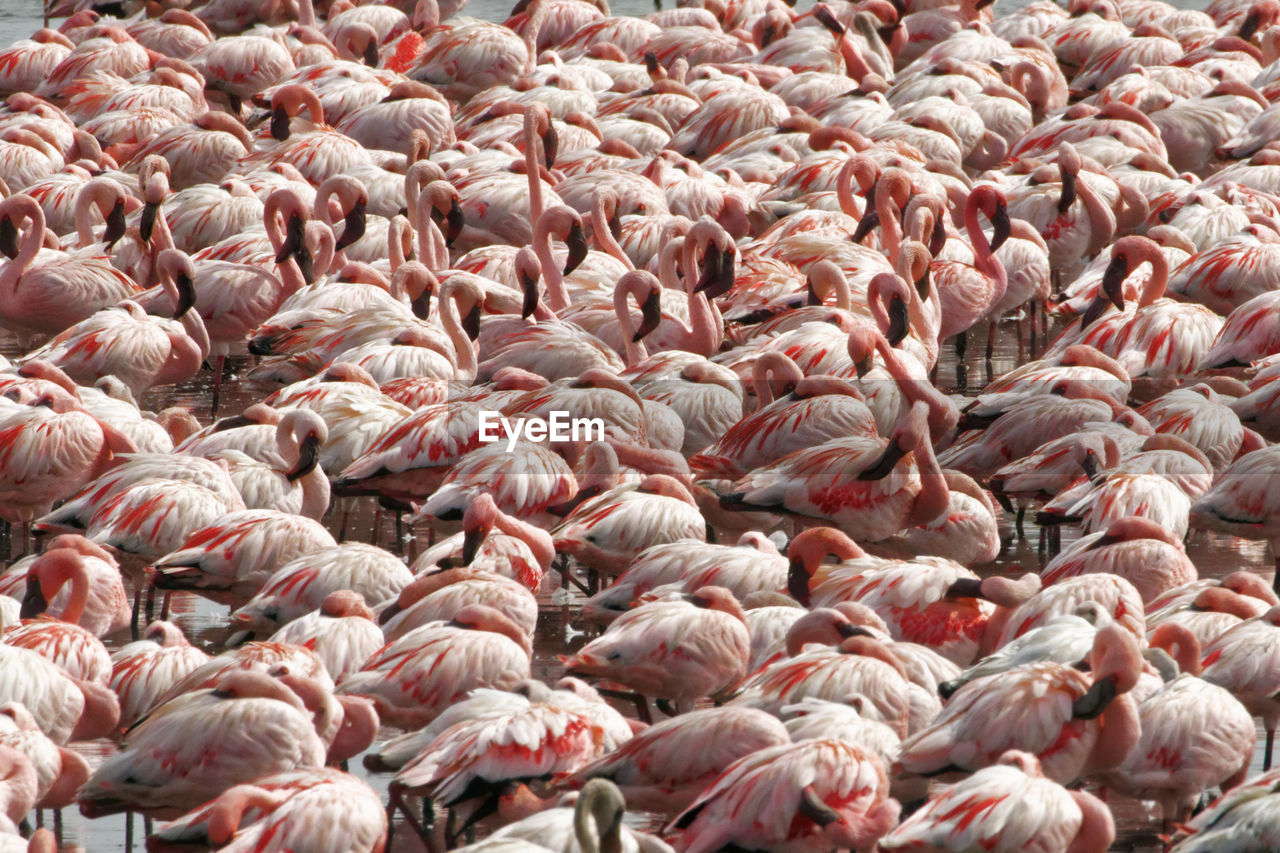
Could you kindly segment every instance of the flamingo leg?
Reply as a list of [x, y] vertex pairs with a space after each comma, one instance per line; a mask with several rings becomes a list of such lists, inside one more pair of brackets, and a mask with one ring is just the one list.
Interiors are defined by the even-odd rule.
[[134, 827], [133, 820], [133, 812], [127, 811], [125, 814], [125, 834], [124, 849], [127, 851], [133, 851], [133, 846]]
[[172, 591], [166, 591], [162, 603], [160, 620], [169, 620]]
[[1269, 729], [1266, 731], [1264, 753], [1264, 772], [1271, 770], [1275, 733], [1275, 729]]

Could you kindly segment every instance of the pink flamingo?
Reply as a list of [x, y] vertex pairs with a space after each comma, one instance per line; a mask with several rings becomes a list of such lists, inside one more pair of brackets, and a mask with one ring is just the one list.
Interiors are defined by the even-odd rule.
[[347, 676], [339, 686], [340, 693], [372, 697], [383, 723], [407, 729], [425, 725], [476, 687], [510, 689], [529, 675], [530, 641], [522, 629], [498, 611], [483, 605], [468, 605], [457, 612], [450, 623], [435, 622], [406, 633], [371, 656], [360, 671]]
[[120, 725], [127, 729], [157, 706], [159, 699], [179, 681], [209, 660], [209, 656], [189, 643], [179, 627], [167, 621], [156, 621], [147, 626], [141, 639], [120, 648], [113, 656], [109, 685], [119, 698], [121, 710]]
[[28, 565], [26, 572], [27, 589], [23, 602], [23, 618], [29, 618], [41, 614], [81, 626], [96, 636], [105, 636], [129, 625], [129, 605], [116, 560], [109, 552], [81, 536], [72, 534], [57, 537], [49, 542], [45, 552]]
[[1085, 675], [1067, 665], [1049, 662], [1029, 664], [1008, 672], [973, 680], [959, 689], [932, 725], [903, 742], [900, 762], [906, 771], [927, 774], [954, 768], [976, 770], [992, 764], [1008, 749], [1021, 748], [1040, 757], [1046, 776], [1063, 784], [1120, 765], [1139, 737], [1137, 705], [1127, 693], [1135, 686], [1141, 667], [1140, 649], [1132, 634], [1116, 624], [1099, 629], [1090, 657], [1092, 675]]
[[178, 547], [154, 562], [150, 573], [156, 588], [166, 590], [195, 590], [212, 600], [229, 603], [257, 592], [277, 569], [299, 557], [336, 546], [336, 540], [319, 522], [298, 515], [271, 510], [251, 509], [228, 513], [217, 518], [210, 524], [192, 531]]
[[880, 841], [881, 850], [948, 851], [977, 846], [1002, 853], [1037, 848], [1071, 851], [1075, 853], [1106, 853], [1116, 836], [1115, 822], [1107, 806], [1089, 792], [1069, 791], [1045, 776], [1036, 755], [1012, 749], [1001, 755], [998, 761], [936, 795]]
[[[983, 184], [973, 189], [965, 205], [965, 224], [975, 257], [973, 266], [945, 260], [933, 261], [929, 271], [937, 289], [942, 321], [938, 334], [940, 340], [961, 334], [988, 314], [1003, 299], [1008, 281], [1004, 265], [994, 254], [1008, 237], [1010, 227], [1008, 205], [1003, 192], [991, 185]], [[980, 212], [991, 220], [994, 230], [992, 239], [988, 241], [977, 219]], [[987, 354], [990, 359], [994, 342], [994, 324], [988, 336]], [[963, 353], [963, 340], [957, 340], [957, 351]]]
[[1271, 291], [1256, 296], [1242, 303], [1231, 312], [1198, 366], [1197, 370], [1210, 370], [1247, 365], [1280, 350], [1280, 340], [1274, 330], [1280, 325], [1280, 299]]
[[[947, 491], [945, 479], [935, 460], [927, 426], [928, 408], [924, 402], [915, 403], [889, 440], [859, 438], [837, 439], [811, 449], [798, 451], [754, 472], [734, 484], [735, 492], [722, 498], [723, 506], [767, 509], [781, 508], [800, 516], [833, 521], [857, 539], [875, 541], [895, 535], [903, 528], [930, 521], [947, 509]], [[910, 463], [898, 471], [899, 459], [912, 452]]]
[[1255, 746], [1254, 724], [1249, 711], [1226, 690], [1198, 677], [1200, 672], [1200, 645], [1191, 632], [1175, 623], [1159, 626], [1150, 638], [1152, 647], [1171, 647], [1183, 672], [1144, 700], [1138, 709], [1142, 735], [1125, 760], [1117, 767], [1102, 774], [1101, 779], [1107, 786], [1139, 799], [1156, 799], [1160, 804], [1166, 828], [1172, 830], [1173, 822], [1187, 817], [1205, 790], [1221, 783], [1225, 790], [1245, 779]]
[[18, 253], [0, 269], [0, 321], [21, 335], [54, 334], [88, 317], [98, 310], [112, 305], [137, 293], [139, 289], [133, 280], [113, 267], [104, 255], [57, 254], [40, 256], [45, 229], [44, 213], [39, 204], [26, 195], [15, 195], [0, 203], [0, 219], [21, 230]]
[[1270, 542], [1277, 569], [1274, 586], [1280, 592], [1280, 516], [1272, 491], [1272, 477], [1280, 468], [1280, 447], [1273, 445], [1243, 455], [1220, 474], [1214, 486], [1192, 504], [1189, 523], [1194, 527], [1210, 529], [1249, 539], [1262, 539]]
[[29, 709], [44, 733], [57, 744], [64, 744], [71, 740], [88, 740], [111, 736], [117, 729], [120, 710], [115, 694], [103, 684], [73, 678], [53, 662], [33, 651], [0, 643], [0, 660], [9, 676], [0, 690], [0, 702], [17, 702]]
[[160, 826], [148, 842], [148, 847], [171, 838], [184, 845], [196, 837], [214, 846], [249, 849], [266, 845], [280, 849], [341, 849], [357, 853], [378, 853], [383, 850], [388, 834], [387, 816], [376, 793], [363, 781], [338, 770], [317, 768], [274, 774], [220, 791], [216, 798], [168, 824]]
[[1229, 690], [1253, 715], [1261, 718], [1265, 732], [1263, 771], [1271, 769], [1276, 728], [1280, 725], [1280, 701], [1276, 700], [1280, 677], [1280, 661], [1277, 657], [1275, 642], [1280, 633], [1280, 606], [1275, 606], [1259, 616], [1248, 619], [1223, 633], [1204, 647], [1202, 678], [1208, 682]]
[[7, 95], [17, 92], [32, 92], [68, 56], [76, 45], [59, 31], [43, 28], [34, 33], [30, 39], [19, 39], [0, 54], [0, 68], [4, 69], [0, 79], [0, 91]]
[[787, 562], [772, 542], [757, 531], [742, 534], [735, 545], [723, 545], [691, 539], [653, 546], [642, 551], [615, 581], [584, 604], [584, 616], [602, 622], [610, 621], [661, 587], [665, 590], [679, 587], [686, 592], [692, 592], [699, 587], [711, 585], [728, 588], [740, 602], [753, 593], [777, 590], [785, 584]]
[[[414, 629], [433, 621], [449, 621], [458, 610], [469, 604], [485, 604], [501, 612], [528, 634], [532, 636], [537, 624], [537, 600], [527, 588], [510, 577], [472, 566], [435, 570], [424, 568], [413, 582], [402, 589], [398, 597], [380, 609], [379, 619], [386, 642], [394, 641]], [[423, 565], [432, 555], [432, 548], [418, 560]]]
[[1146, 624], [1142, 599], [1132, 583], [1116, 575], [1097, 573], [1068, 578], [1045, 587], [1013, 611], [1001, 627], [992, 647], [996, 649], [1057, 617], [1075, 612], [1089, 601], [1093, 601], [1117, 624], [1125, 628], [1137, 638], [1145, 637]]
[[473, 501], [483, 494], [490, 497], [498, 510], [515, 518], [547, 526], [555, 519], [548, 509], [570, 499], [577, 492], [577, 483], [571, 468], [560, 455], [543, 445], [522, 441], [509, 451], [504, 443], [480, 448], [464, 457], [446, 476], [440, 488], [416, 508], [411, 521], [427, 521], [435, 525], [456, 521], [467, 512]]
[[621, 616], [612, 623], [606, 632], [572, 655], [561, 658], [567, 673], [606, 678], [630, 687], [643, 696], [656, 697], [664, 708], [669, 700], [677, 705], [707, 696], [720, 696], [733, 689], [746, 676], [747, 654], [750, 643], [745, 623], [745, 612], [729, 590], [707, 585], [696, 590], [683, 600], [649, 602]]
[[[854, 385], [831, 377], [816, 376], [805, 377], [791, 359], [781, 352], [766, 352], [757, 359], [752, 368], [753, 383], [761, 404], [757, 411], [742, 418], [727, 429], [715, 443], [689, 458], [690, 467], [704, 477], [719, 479], [739, 479], [752, 470], [773, 462], [795, 451], [847, 435], [875, 436], [876, 426], [874, 418]], [[787, 392], [772, 400], [775, 381]], [[785, 422], [789, 429], [776, 428]]]
[[1159, 524], [1147, 518], [1130, 516], [1114, 521], [1105, 529], [1083, 536], [1046, 565], [1042, 573], [1044, 584], [1048, 586], [1068, 577], [1099, 572], [1113, 574], [1130, 581], [1139, 592], [1144, 603], [1149, 603], [1166, 591], [1195, 580], [1198, 576], [1194, 565], [1185, 553], [1181, 542]]
[[102, 310], [59, 334], [42, 347], [31, 352], [26, 358], [47, 360], [78, 380], [91, 382], [106, 375], [116, 375], [136, 397], [152, 387], [182, 382], [198, 373], [209, 350], [209, 337], [199, 313], [195, 311], [194, 268], [189, 258], [173, 249], [167, 249], [159, 255], [157, 266], [162, 288], [173, 305], [173, 321], [146, 314], [136, 304], [127, 301], [119, 308]]
[[367, 601], [380, 602], [392, 599], [413, 580], [413, 575], [401, 560], [388, 552], [369, 544], [358, 542], [347, 542], [302, 555], [279, 567], [250, 601], [233, 612], [232, 621], [251, 626], [282, 626], [320, 607], [331, 593], [344, 590], [358, 593]]
[[[707, 853], [731, 844], [746, 848], [765, 846], [807, 853], [838, 847], [868, 850], [897, 823], [899, 803], [888, 796], [888, 779], [882, 761], [864, 746], [833, 739], [810, 739], [794, 744], [760, 750], [735, 762], [681, 815], [669, 825], [668, 831], [679, 831], [679, 846], [690, 853]], [[764, 812], [750, 805], [764, 797], [776, 807]]]
[[[526, 844], [539, 846], [549, 849], [565, 849], [576, 841], [578, 850], [609, 849], [610, 844], [624, 850], [627, 843], [635, 844], [636, 848], [657, 853], [667, 853], [671, 848], [657, 837], [631, 829], [623, 824], [623, 814], [627, 803], [617, 785], [602, 779], [587, 782], [572, 808], [562, 807], [535, 813], [503, 828], [491, 836], [495, 844], [516, 844], [522, 841]], [[587, 3], [574, 0], [579, 6]], [[515, 846], [516, 851], [526, 849]]]
[[483, 550], [485, 558], [477, 568], [484, 567], [499, 574], [507, 574], [530, 590], [536, 592], [555, 555], [555, 548], [551, 535], [543, 529], [506, 513], [499, 509], [492, 495], [486, 491], [476, 495], [467, 507], [463, 517], [463, 542], [460, 556], [464, 565], [476, 565], [476, 559]]
[[576, 788], [593, 779], [607, 779], [616, 784], [633, 807], [673, 814], [686, 808], [733, 762], [759, 750], [788, 744], [791, 740], [786, 728], [774, 717], [756, 709], [727, 706], [692, 711], [648, 727], [614, 751], [580, 769], [561, 783], [566, 786]]
[[12, 414], [0, 422], [0, 445], [5, 448], [0, 458], [0, 518], [10, 522], [26, 523], [49, 510], [53, 502], [66, 498], [112, 466], [116, 454], [137, 452], [137, 446], [123, 433], [86, 412], [76, 399], [60, 389], [42, 394], [37, 406]]
[[192, 123], [164, 130], [136, 150], [129, 164], [142, 163], [150, 155], [161, 155], [170, 165], [170, 182], [175, 190], [181, 190], [199, 183], [217, 183], [224, 179], [239, 162], [253, 150], [253, 141], [250, 134], [239, 121], [225, 113], [211, 111], [198, 116]]
[[90, 632], [78, 625], [51, 619], [23, 619], [20, 625], [6, 627], [4, 641], [14, 646], [37, 652], [59, 666], [71, 677], [79, 680], [106, 684], [111, 670], [110, 656], [103, 642]]
[[[1130, 236], [1119, 239], [1112, 247], [1110, 263], [1104, 275], [1101, 292], [1077, 326], [1069, 327], [1051, 347], [1050, 353], [1059, 352], [1072, 343], [1089, 343], [1116, 359], [1131, 376], [1149, 376], [1159, 379], [1187, 375], [1201, 362], [1222, 325], [1222, 319], [1202, 306], [1179, 303], [1163, 297], [1168, 280], [1168, 264], [1158, 245], [1146, 237]], [[1122, 285], [1129, 272], [1143, 263], [1151, 263], [1153, 271], [1134, 310], [1126, 312]], [[1121, 314], [1105, 316], [1108, 301], [1115, 305]]]
[[159, 707], [130, 730], [124, 749], [98, 766], [78, 795], [81, 812], [93, 818], [129, 809], [160, 817], [179, 815], [237, 784], [284, 770], [323, 768], [326, 750], [301, 699], [282, 681], [260, 672], [242, 671], [225, 674], [214, 687], [176, 698]]
[[319, 609], [297, 618], [285, 625], [269, 638], [269, 642], [290, 643], [312, 648], [321, 659], [327, 671], [339, 680], [346, 675], [359, 669], [366, 660], [386, 642], [362, 596], [358, 592], [339, 590], [326, 596]]
[[90, 772], [88, 764], [77, 752], [54, 744], [42, 731], [34, 718], [23, 704], [9, 701], [0, 706], [0, 716], [8, 719], [0, 720], [0, 745], [18, 750], [28, 757], [37, 773], [36, 808], [62, 809], [75, 801], [75, 793], [88, 777]]

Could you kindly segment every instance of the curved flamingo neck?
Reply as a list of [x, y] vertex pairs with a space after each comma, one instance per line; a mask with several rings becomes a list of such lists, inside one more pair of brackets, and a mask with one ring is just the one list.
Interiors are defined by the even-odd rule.
[[113, 194], [110, 187], [103, 181], [90, 181], [76, 197], [74, 211], [74, 219], [76, 228], [78, 244], [82, 247], [87, 247], [96, 242], [91, 215], [93, 207], [98, 206], [100, 210], [107, 204], [113, 201]]
[[548, 533], [540, 528], [497, 510], [493, 518], [493, 526], [500, 532], [519, 539], [528, 546], [544, 571], [549, 568], [555, 556], [555, 549], [553, 541]]
[[[70, 549], [61, 549], [45, 556], [46, 563], [39, 575], [39, 582], [46, 601], [51, 601], [65, 585], [70, 584], [70, 593], [60, 618], [63, 622], [78, 623], [85, 611], [89, 595], [89, 580], [83, 557]], [[50, 581], [47, 585], [46, 578]]]
[[1094, 190], [1086, 181], [1077, 178], [1076, 192], [1085, 208], [1091, 230], [1088, 251], [1089, 255], [1095, 255], [1109, 244], [1116, 231], [1117, 223], [1114, 211]]
[[[25, 195], [12, 196], [3, 203], [4, 212], [17, 224], [26, 219], [28, 223], [27, 230], [23, 232], [18, 255], [7, 263], [0, 272], [0, 294], [11, 296], [15, 295], [21, 278], [35, 259], [44, 243], [45, 220], [43, 211], [34, 199]], [[16, 214], [8, 214], [11, 208]]]
[[629, 270], [635, 269], [634, 263], [622, 248], [615, 238], [609, 224], [608, 218], [605, 214], [603, 197], [598, 195], [591, 212], [591, 220], [594, 239], [601, 250], [615, 258]]
[[625, 276], [614, 286], [613, 305], [623, 338], [626, 360], [628, 367], [636, 366], [648, 357], [647, 349], [641, 340], [635, 340], [636, 328], [630, 313], [629, 298], [634, 297], [638, 305], [642, 305], [649, 293], [641, 277]]
[[1138, 308], [1147, 307], [1164, 296], [1168, 282], [1169, 272], [1168, 262], [1157, 244], [1152, 241], [1143, 241], [1137, 245], [1141, 247], [1136, 253], [1131, 250], [1127, 255], [1132, 267], [1137, 265], [1131, 263], [1136, 260], [1137, 264], [1148, 261], [1152, 267], [1152, 272], [1143, 290], [1142, 295], [1138, 303]]
[[539, 164], [538, 151], [541, 145], [537, 132], [537, 110], [530, 108], [525, 112], [524, 127], [524, 156], [529, 188], [529, 204], [531, 223], [535, 228], [540, 221], [545, 211]]
[[534, 232], [534, 240], [533, 247], [542, 269], [542, 276], [546, 286], [546, 292], [551, 310], [557, 313], [569, 307], [570, 301], [564, 281], [564, 276], [555, 261], [552, 252], [551, 238], [554, 225], [552, 218], [556, 212], [552, 210], [544, 213], [538, 217]]
[[[474, 379], [478, 366], [475, 344], [468, 336], [462, 327], [457, 301], [465, 291], [461, 288], [455, 286], [445, 294], [448, 298], [443, 301], [448, 304], [442, 306], [441, 318], [446, 334], [454, 348], [457, 358], [456, 375], [460, 378]], [[474, 300], [475, 294], [470, 294]]]
[[904, 527], [918, 526], [929, 523], [948, 510], [950, 502], [950, 491], [946, 477], [938, 463], [926, 430], [914, 450], [914, 455], [921, 482], [921, 488], [914, 500], [913, 506]]
[[283, 799], [283, 795], [250, 785], [239, 785], [227, 791], [217, 798], [208, 819], [206, 832], [209, 839], [220, 846], [231, 840], [237, 831], [244, 813], [253, 807], [269, 813], [279, 806]]
[[710, 356], [718, 350], [723, 338], [723, 323], [718, 311], [703, 294], [694, 292], [698, 280], [697, 269], [697, 254], [711, 239], [695, 227], [695, 232], [686, 237], [683, 248], [683, 276], [688, 301], [689, 325], [684, 327], [686, 334], [686, 349], [704, 357]]
[[884, 188], [882, 180], [881, 187], [877, 189], [875, 200], [875, 206], [880, 225], [880, 232], [882, 247], [890, 259], [896, 262], [899, 255], [903, 235], [900, 220], [900, 212], [890, 190]]
[[995, 291], [991, 301], [993, 305], [1002, 299], [1007, 289], [1007, 274], [1003, 264], [991, 250], [990, 244], [980, 224], [978, 199], [971, 193], [965, 207], [965, 223], [967, 232], [974, 250], [976, 268], [991, 278], [995, 283]]

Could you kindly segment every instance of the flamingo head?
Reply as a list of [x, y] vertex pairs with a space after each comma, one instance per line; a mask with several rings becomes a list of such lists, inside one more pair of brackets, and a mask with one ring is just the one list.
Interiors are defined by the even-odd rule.
[[882, 330], [885, 337], [891, 347], [896, 347], [907, 337], [909, 330], [909, 310], [910, 292], [908, 286], [898, 274], [891, 272], [876, 274], [868, 288], [868, 294], [875, 294], [885, 308], [888, 319], [888, 327]]
[[488, 492], [482, 492], [474, 498], [464, 514], [464, 539], [462, 551], [462, 560], [464, 565], [470, 565], [494, 524], [494, 520], [499, 511], [494, 499]]
[[928, 404], [922, 400], [915, 403], [899, 424], [895, 432], [886, 445], [882, 455], [858, 475], [860, 481], [880, 480], [889, 475], [906, 454], [930, 441], [930, 434], [928, 424]]
[[1000, 248], [1010, 235], [1012, 229], [1006, 198], [1003, 192], [993, 185], [984, 184], [975, 188], [972, 193], [974, 199], [971, 203], [992, 222], [993, 234], [990, 245], [990, 251], [994, 253]]
[[1099, 629], [1089, 658], [1090, 668], [1094, 675], [1094, 682], [1087, 691], [1073, 702], [1072, 716], [1077, 719], [1094, 719], [1101, 715], [1115, 698], [1129, 691], [1134, 687], [1141, 672], [1143, 659], [1136, 639], [1130, 631], [1117, 624], [1110, 624]]
[[297, 448], [297, 460], [294, 466], [286, 475], [288, 480], [292, 482], [306, 476], [316, 470], [319, 459], [319, 448], [328, 439], [328, 428], [322, 418], [311, 410], [296, 409], [284, 414], [277, 427], [277, 436], [286, 436]]
[[540, 299], [539, 288], [539, 281], [541, 277], [541, 268], [536, 255], [530, 247], [523, 247], [517, 254], [515, 260], [515, 269], [522, 293], [522, 301], [521, 314], [522, 318], [528, 318], [536, 311]]
[[855, 559], [866, 555], [862, 548], [844, 533], [832, 527], [817, 527], [804, 530], [792, 540], [787, 549], [789, 562], [788, 577], [788, 593], [803, 605], [808, 606], [810, 599], [809, 582], [814, 570], [828, 555], [835, 556], [838, 560]]

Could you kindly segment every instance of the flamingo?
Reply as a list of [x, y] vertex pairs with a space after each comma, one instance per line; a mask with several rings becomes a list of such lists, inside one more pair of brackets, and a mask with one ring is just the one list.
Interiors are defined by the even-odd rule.
[[1274, 511], [1275, 502], [1271, 497], [1271, 471], [1280, 466], [1280, 449], [1273, 445], [1243, 455], [1223, 471], [1212, 488], [1193, 503], [1190, 512], [1190, 523], [1195, 527], [1215, 530], [1244, 538], [1270, 541], [1278, 569], [1274, 583], [1276, 590], [1280, 589], [1280, 517]]
[[1136, 744], [1139, 736], [1137, 704], [1127, 694], [1136, 683], [1141, 668], [1139, 648], [1132, 634], [1116, 624], [1099, 629], [1090, 655], [1091, 677], [1058, 663], [1034, 663], [1003, 673], [974, 680], [959, 689], [932, 725], [903, 742], [900, 763], [905, 770], [916, 773], [932, 773], [953, 768], [976, 770], [994, 764], [1006, 749], [1022, 747], [1040, 757], [1045, 776], [1064, 785], [1087, 775], [1117, 767]]
[[1208, 682], [1228, 690], [1254, 715], [1261, 718], [1265, 732], [1263, 770], [1271, 770], [1275, 731], [1280, 722], [1280, 707], [1276, 706], [1275, 691], [1268, 692], [1269, 686], [1276, 681], [1277, 667], [1272, 644], [1280, 623], [1280, 607], [1273, 607], [1262, 615], [1248, 619], [1229, 629], [1205, 646], [1202, 677]]
[[[435, 621], [447, 621], [466, 605], [485, 605], [494, 608], [530, 635], [538, 625], [538, 601], [526, 586], [506, 575], [500, 575], [473, 565], [457, 569], [423, 570], [412, 583], [403, 588], [396, 599], [380, 610], [378, 618], [388, 642], [393, 642], [414, 629]], [[427, 550], [419, 561], [424, 562], [434, 556]]]
[[[834, 440], [811, 449], [798, 451], [749, 474], [734, 485], [735, 492], [721, 498], [724, 507], [781, 508], [801, 516], [831, 520], [856, 539], [875, 541], [893, 536], [903, 528], [933, 520], [946, 509], [947, 492], [945, 481], [934, 457], [927, 424], [927, 404], [916, 402], [888, 441], [858, 437]], [[898, 460], [912, 452], [912, 461], [899, 472]]]
[[1113, 574], [1130, 581], [1139, 592], [1144, 603], [1149, 603], [1171, 589], [1196, 580], [1198, 576], [1195, 566], [1187, 556], [1180, 540], [1167, 531], [1165, 527], [1147, 518], [1129, 516], [1112, 522], [1103, 530], [1099, 530], [1082, 537], [1045, 565], [1042, 576], [1046, 587], [1068, 577], [1097, 572]]
[[615, 620], [603, 635], [562, 660], [566, 672], [609, 679], [635, 689], [640, 695], [656, 697], [662, 708], [703, 697], [722, 695], [734, 688], [746, 675], [747, 653], [750, 643], [741, 606], [728, 589], [707, 585], [694, 591], [685, 600], [652, 602], [639, 607]]
[[[276, 772], [324, 767], [326, 750], [301, 699], [282, 682], [261, 672], [241, 671], [224, 675], [214, 688], [198, 690], [160, 706], [131, 730], [125, 748], [98, 766], [78, 795], [81, 812], [92, 817], [130, 809], [158, 816], [176, 816], [221, 793], [230, 786]], [[263, 737], [265, 731], [278, 733], [272, 738]]]
[[120, 710], [115, 694], [102, 684], [73, 678], [54, 663], [36, 652], [10, 645], [0, 645], [0, 659], [6, 675], [0, 686], [0, 701], [20, 703], [30, 710], [42, 731], [59, 746], [71, 740], [88, 740], [110, 736], [117, 728]]
[[[896, 823], [900, 804], [888, 796], [888, 781], [882, 761], [863, 746], [832, 739], [809, 739], [798, 743], [761, 750], [733, 763], [691, 806], [668, 826], [669, 831], [679, 831], [679, 845], [690, 853], [704, 853], [732, 844], [748, 849], [762, 845], [799, 851], [818, 851], [837, 846], [869, 851]], [[756, 810], [747, 804], [759, 798], [767, 798], [777, 806], [769, 811]]]
[[26, 195], [15, 195], [0, 203], [0, 219], [20, 232], [18, 253], [0, 269], [0, 323], [24, 336], [58, 333], [98, 311], [136, 294], [140, 290], [134, 281], [113, 267], [104, 255], [40, 254], [46, 224], [44, 214], [39, 204]]
[[[369, 657], [361, 671], [348, 675], [338, 687], [343, 694], [370, 696], [374, 701], [380, 718], [387, 724], [408, 728], [423, 726], [476, 686], [509, 689], [529, 674], [529, 639], [522, 629], [495, 609], [481, 605], [468, 605], [457, 612], [449, 623], [431, 622], [407, 633]], [[394, 681], [386, 676], [395, 671]]]
[[110, 656], [101, 640], [85, 629], [77, 625], [50, 619], [25, 619], [21, 624], [7, 628], [3, 637], [6, 643], [36, 652], [59, 666], [68, 675], [79, 680], [106, 684], [110, 671]]
[[1212, 850], [1223, 843], [1251, 843], [1270, 844], [1276, 833], [1272, 810], [1276, 802], [1275, 787], [1278, 773], [1273, 771], [1253, 778], [1227, 791], [1175, 833], [1171, 840], [1177, 853], [1197, 853]]
[[1193, 634], [1180, 626], [1168, 624], [1153, 631], [1152, 644], [1173, 643], [1188, 665], [1180, 674], [1142, 702], [1138, 710], [1142, 736], [1122, 764], [1102, 775], [1108, 786], [1141, 799], [1157, 799], [1167, 824], [1188, 815], [1205, 789], [1221, 783], [1228, 789], [1246, 777], [1256, 742], [1251, 713], [1225, 689], [1199, 678], [1200, 647]]
[[173, 685], [210, 660], [209, 656], [189, 643], [179, 627], [167, 621], [156, 621], [147, 626], [141, 639], [122, 647], [113, 654], [109, 685], [120, 699], [120, 724], [127, 729], [157, 706], [160, 697], [169, 691]]
[[[1089, 343], [1116, 359], [1132, 377], [1149, 376], [1158, 379], [1188, 375], [1204, 357], [1222, 326], [1222, 319], [1202, 306], [1177, 303], [1163, 297], [1168, 280], [1168, 264], [1158, 245], [1146, 237], [1128, 236], [1112, 244], [1111, 260], [1103, 279], [1102, 291], [1076, 326], [1068, 328], [1050, 348], [1050, 353], [1059, 352], [1072, 343]], [[1153, 271], [1133, 312], [1126, 312], [1122, 285], [1129, 272], [1143, 263], [1151, 263]], [[1123, 313], [1106, 316], [1107, 301]]]
[[399, 558], [375, 546], [358, 542], [349, 542], [307, 553], [279, 567], [250, 601], [233, 612], [232, 620], [248, 626], [282, 626], [322, 606], [329, 594], [343, 590], [358, 593], [367, 601], [380, 602], [395, 598], [414, 576]]
[[[930, 265], [930, 273], [936, 286], [943, 321], [938, 333], [939, 340], [962, 333], [992, 311], [1003, 298], [1008, 284], [1007, 273], [1003, 264], [994, 254], [1008, 237], [1010, 228], [1008, 204], [1003, 193], [996, 187], [984, 184], [974, 188], [965, 204], [965, 224], [974, 252], [974, 262], [971, 266], [952, 261], [936, 261]], [[988, 241], [978, 222], [979, 211], [992, 221], [994, 231], [992, 239]], [[993, 331], [988, 337], [987, 354], [990, 359], [994, 344]], [[957, 352], [963, 354], [963, 340], [957, 340]]]
[[594, 779], [605, 779], [617, 784], [632, 806], [673, 814], [683, 810], [733, 762], [759, 750], [788, 744], [791, 740], [787, 730], [775, 717], [755, 709], [726, 706], [694, 711], [657, 723], [634, 736], [618, 749], [578, 770], [561, 783], [569, 787], [583, 786]]
[[27, 567], [27, 592], [23, 602], [23, 617], [28, 618], [47, 611], [65, 585], [70, 593], [50, 615], [64, 622], [79, 625], [95, 636], [106, 636], [128, 625], [130, 621], [128, 601], [116, 562], [110, 553], [79, 536], [59, 536], [50, 543], [50, 548]]
[[102, 310], [59, 334], [43, 347], [31, 352], [26, 358], [45, 360], [61, 368], [75, 379], [91, 382], [105, 375], [114, 375], [123, 382], [135, 396], [155, 386], [182, 382], [198, 373], [210, 348], [209, 337], [200, 314], [194, 310], [195, 296], [193, 281], [195, 270], [189, 258], [173, 249], [166, 249], [159, 256], [157, 263], [161, 286], [173, 305], [173, 321], [146, 315], [136, 303], [125, 302], [121, 308]]
[[328, 767], [275, 773], [225, 790], [215, 798], [180, 817], [157, 828], [150, 842], [187, 844], [196, 839], [225, 848], [304, 849], [319, 851], [350, 851], [354, 853], [374, 853], [383, 849], [388, 833], [387, 816], [376, 793], [364, 781]]
[[1101, 853], [1109, 849], [1116, 836], [1115, 821], [1106, 805], [1088, 792], [1068, 791], [1045, 775], [1036, 756], [1017, 749], [1003, 753], [995, 764], [982, 769], [934, 797], [880, 841], [881, 850], [956, 851], [975, 846], [1003, 853], [1036, 848]]
[[78, 753], [55, 744], [43, 733], [31, 713], [21, 703], [9, 702], [0, 707], [0, 739], [0, 745], [17, 750], [27, 757], [35, 769], [37, 777], [36, 807], [61, 809], [74, 802], [75, 791], [89, 776], [89, 765]]

